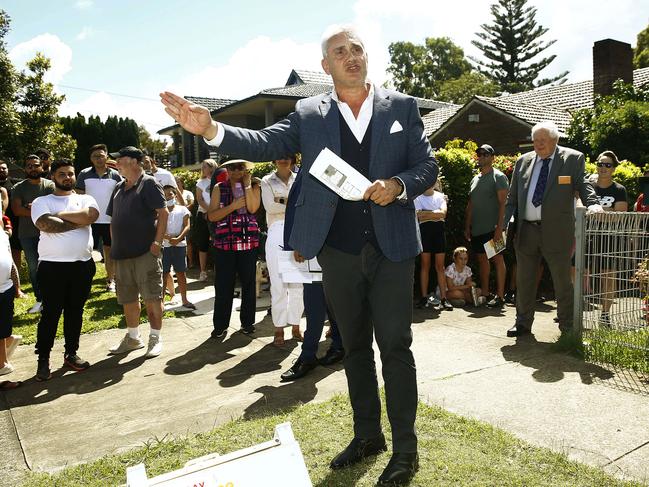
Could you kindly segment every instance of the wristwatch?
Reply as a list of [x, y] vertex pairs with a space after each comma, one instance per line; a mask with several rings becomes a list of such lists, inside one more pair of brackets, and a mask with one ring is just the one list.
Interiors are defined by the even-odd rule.
[[162, 243], [158, 241], [153, 241], [152, 244], [157, 245], [155, 246], [161, 247], [162, 245]]

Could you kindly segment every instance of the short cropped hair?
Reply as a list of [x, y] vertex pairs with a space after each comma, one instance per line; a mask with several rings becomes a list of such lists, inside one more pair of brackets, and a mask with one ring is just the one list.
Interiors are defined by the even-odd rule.
[[323, 33], [321, 39], [321, 47], [323, 58], [326, 58], [328, 45], [330, 39], [340, 34], [344, 33], [355, 38], [360, 41], [364, 48], [364, 43], [357, 30], [356, 27], [350, 24], [334, 24], [327, 27]]
[[34, 154], [29, 154], [25, 159], [25, 165], [26, 165], [28, 161], [33, 160], [38, 160], [40, 163], [40, 157]]
[[89, 150], [89, 154], [91, 154], [95, 151], [99, 150], [103, 150], [104, 152], [108, 153], [108, 150], [106, 145], [104, 144], [96, 144], [92, 146], [91, 146]]
[[205, 164], [209, 166], [212, 170], [215, 170], [218, 166], [217, 162], [213, 159], [209, 158], [204, 160], [201, 162], [201, 165]]
[[70, 159], [64, 158], [60, 158], [62, 159], [57, 159], [53, 161], [50, 167], [50, 170], [53, 175], [58, 169], [62, 167], [66, 167], [70, 166], [74, 167], [74, 162]]
[[557, 140], [560, 138], [559, 131], [557, 126], [554, 122], [550, 121], [544, 121], [539, 123], [538, 123], [532, 127], [531, 134], [533, 140], [536, 133], [541, 130], [546, 130], [552, 139]]

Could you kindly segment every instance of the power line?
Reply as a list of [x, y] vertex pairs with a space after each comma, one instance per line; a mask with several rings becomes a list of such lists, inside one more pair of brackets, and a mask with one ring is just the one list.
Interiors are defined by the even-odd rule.
[[98, 90], [86, 88], [72, 86], [68, 85], [58, 84], [56, 85], [63, 88], [71, 89], [88, 92], [99, 93], [104, 93], [115, 96], [127, 98], [136, 99], [153, 102], [160, 103], [160, 100], [137, 96], [124, 94], [102, 90]]

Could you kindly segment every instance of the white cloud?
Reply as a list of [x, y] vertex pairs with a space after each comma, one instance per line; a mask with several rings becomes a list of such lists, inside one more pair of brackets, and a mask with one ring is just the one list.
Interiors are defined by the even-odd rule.
[[93, 6], [94, 3], [93, 0], [77, 0], [76, 4], [74, 5], [79, 9], [88, 9]]
[[88, 38], [94, 34], [94, 32], [93, 28], [88, 26], [84, 26], [80, 32], [75, 36], [75, 40], [82, 41]]
[[208, 66], [164, 88], [186, 95], [239, 99], [251, 96], [266, 88], [283, 86], [292, 68], [300, 69], [321, 70], [319, 48], [319, 43], [299, 44], [289, 39], [273, 40], [267, 37], [261, 36], [251, 40], [245, 45], [234, 52], [226, 64]]
[[57, 36], [48, 33], [44, 33], [17, 45], [9, 52], [9, 56], [15, 67], [20, 70], [25, 69], [26, 62], [30, 60], [39, 52], [51, 60], [51, 68], [45, 76], [45, 80], [55, 84], [61, 81], [65, 75], [71, 70], [72, 53], [72, 49]]

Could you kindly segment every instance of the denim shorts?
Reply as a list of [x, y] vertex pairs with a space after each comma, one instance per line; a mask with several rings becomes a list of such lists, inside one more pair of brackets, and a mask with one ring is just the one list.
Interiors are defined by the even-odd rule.
[[171, 246], [162, 248], [162, 260], [163, 272], [166, 273], [170, 272], [172, 267], [175, 272], [185, 272], [187, 268], [186, 253], [186, 246]]

